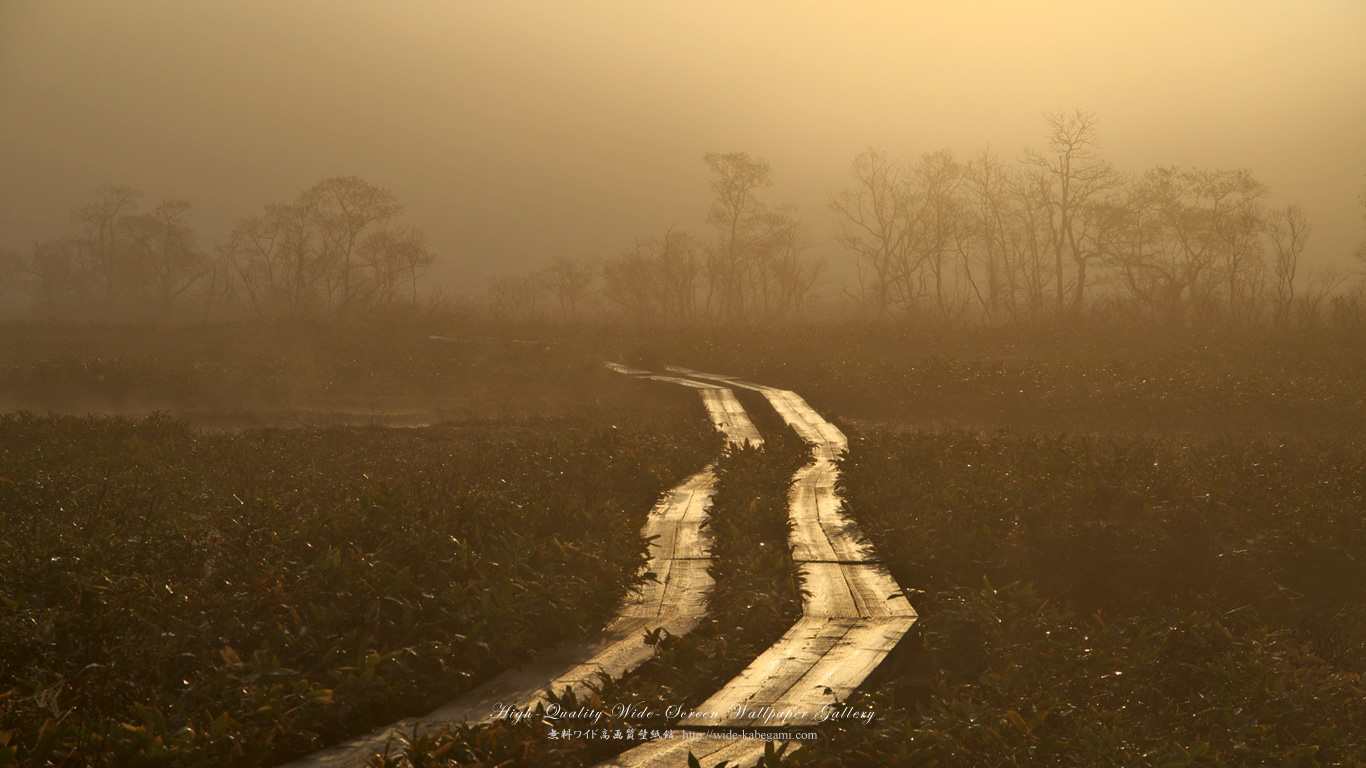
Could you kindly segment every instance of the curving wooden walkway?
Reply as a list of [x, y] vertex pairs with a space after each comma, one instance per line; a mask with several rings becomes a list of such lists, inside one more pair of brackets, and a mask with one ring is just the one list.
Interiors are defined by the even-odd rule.
[[[670, 368], [679, 383], [711, 382], [759, 391], [801, 438], [811, 445], [813, 461], [795, 473], [789, 496], [790, 515], [794, 525], [790, 541], [804, 581], [803, 617], [745, 670], [678, 724], [678, 728], [742, 729], [748, 726], [813, 725], [822, 711], [845, 699], [867, 678], [918, 618], [898, 584], [878, 561], [855, 523], [843, 514], [835, 486], [838, 470], [833, 460], [848, 447], [846, 436], [793, 392], [681, 368]], [[765, 740], [737, 738], [674, 739], [643, 744], [600, 764], [599, 768], [674, 768], [686, 765], [690, 754], [709, 766], [725, 760], [750, 766], [764, 755]], [[643, 375], [637, 369], [619, 370], [624, 373]]]
[[[581, 644], [561, 648], [530, 664], [507, 671], [423, 717], [409, 718], [287, 764], [287, 768], [360, 768], [399, 739], [417, 732], [431, 733], [456, 724], [490, 722], [501, 708], [512, 707], [522, 712], [546, 702], [546, 690], [562, 693], [568, 688], [582, 699], [602, 673], [618, 678], [653, 657], [654, 647], [644, 643], [645, 632], [661, 627], [677, 636], [691, 631], [705, 614], [713, 582], [707, 571], [711, 545], [710, 532], [702, 526], [716, 480], [710, 465], [671, 490], [650, 514], [641, 532], [644, 537], [655, 537], [647, 569], [658, 577], [627, 597], [616, 618], [596, 637]], [[698, 390], [711, 420], [732, 444], [762, 444], [762, 439], [731, 390], [719, 383], [685, 382]], [[638, 375], [648, 373], [620, 365], [613, 370]]]

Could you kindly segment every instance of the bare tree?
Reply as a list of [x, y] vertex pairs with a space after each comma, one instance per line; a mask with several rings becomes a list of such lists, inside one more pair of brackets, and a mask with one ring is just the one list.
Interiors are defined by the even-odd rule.
[[659, 273], [658, 286], [661, 310], [666, 321], [685, 323], [696, 321], [698, 315], [698, 299], [699, 279], [702, 273], [702, 265], [698, 256], [698, 248], [695, 238], [685, 232], [679, 231], [671, 227], [661, 236], [653, 240], [651, 245]]
[[962, 183], [965, 236], [971, 241], [973, 250], [977, 253], [984, 279], [985, 291], [976, 291], [988, 324], [1016, 315], [1016, 300], [1019, 282], [1016, 261], [1010, 257], [1011, 251], [1012, 223], [1015, 219], [1015, 212], [1012, 208], [1010, 192], [1013, 182], [1008, 171], [989, 150], [984, 150], [963, 166]]
[[[1050, 212], [1046, 204], [1034, 190], [1046, 183], [1043, 170], [1036, 168], [1027, 168], [1018, 175], [1012, 189], [1017, 213], [1013, 237], [1010, 244], [1011, 258], [1016, 267], [1022, 303], [1022, 314], [1032, 321], [1042, 320], [1048, 310], [1048, 291], [1055, 274], [1053, 255], [1048, 251], [1052, 238], [1048, 224]], [[1053, 313], [1057, 314], [1055, 300]]]
[[532, 274], [523, 274], [498, 277], [490, 281], [487, 291], [489, 309], [494, 320], [504, 322], [517, 322], [536, 321], [542, 319], [545, 295], [545, 290]]
[[559, 307], [562, 321], [573, 322], [579, 319], [580, 313], [590, 296], [595, 276], [595, 266], [592, 261], [585, 259], [575, 259], [561, 256], [555, 258], [549, 265], [536, 273], [536, 278], [544, 289], [554, 298]]
[[325, 306], [325, 283], [328, 272], [334, 264], [312, 234], [311, 213], [307, 208], [293, 204], [275, 204], [266, 206], [261, 216], [247, 218], [240, 222], [218, 246], [219, 259], [236, 278], [254, 314], [300, 316], [318, 312]]
[[708, 213], [708, 222], [717, 232], [717, 241], [710, 250], [707, 265], [708, 290], [707, 297], [707, 310], [725, 320], [741, 320], [747, 313], [744, 284], [747, 259], [751, 258], [754, 246], [762, 234], [761, 228], [765, 206], [757, 197], [757, 191], [771, 186], [771, 168], [768, 162], [752, 158], [745, 152], [733, 153], [707, 153], [703, 158], [714, 174], [712, 186], [715, 196]]
[[755, 244], [755, 253], [749, 264], [746, 282], [749, 288], [748, 304], [755, 318], [770, 320], [776, 320], [804, 310], [822, 272], [822, 265], [818, 262], [806, 261], [802, 255], [806, 248], [803, 225], [794, 208], [784, 206], [766, 211], [762, 217], [762, 235]]
[[120, 223], [121, 219], [135, 211], [142, 193], [132, 188], [119, 186], [104, 186], [96, 189], [96, 200], [73, 211], [73, 216], [80, 230], [76, 240], [84, 252], [83, 259], [93, 267], [93, 277], [98, 280], [105, 309], [109, 311], [129, 302], [137, 291], [139, 279], [129, 262], [127, 245]]
[[1266, 229], [1273, 248], [1273, 261], [1272, 268], [1275, 281], [1275, 298], [1274, 317], [1277, 325], [1284, 326], [1289, 324], [1296, 296], [1296, 280], [1300, 267], [1301, 258], [1313, 228], [1302, 208], [1296, 203], [1270, 213]]
[[176, 299], [207, 274], [209, 270], [207, 256], [198, 248], [196, 235], [189, 223], [190, 203], [182, 200], [165, 200], [149, 213], [125, 216], [120, 223], [129, 241], [130, 261], [143, 276], [145, 286], [162, 314], [169, 312]]
[[605, 259], [602, 264], [602, 294], [607, 304], [628, 321], [637, 325], [650, 324], [659, 321], [663, 308], [659, 302], [661, 273], [651, 257], [648, 243], [638, 242], [633, 250]]
[[321, 250], [327, 262], [336, 264], [336, 269], [329, 272], [329, 294], [339, 290], [340, 296], [329, 295], [329, 301], [338, 311], [348, 311], [354, 303], [360, 303], [376, 286], [359, 278], [356, 267], [359, 245], [366, 234], [379, 229], [402, 212], [402, 207], [390, 191], [372, 184], [357, 176], [324, 178], [300, 196], [299, 205], [306, 210], [321, 239]]
[[1229, 320], [1235, 325], [1251, 322], [1260, 304], [1259, 295], [1264, 285], [1265, 267], [1264, 245], [1262, 236], [1265, 218], [1260, 205], [1254, 200], [1218, 223], [1215, 228], [1220, 241], [1220, 254], [1223, 276], [1226, 283]]
[[961, 253], [966, 232], [961, 202], [956, 195], [962, 169], [948, 151], [925, 153], [913, 167], [891, 159], [881, 150], [870, 150], [856, 157], [851, 165], [855, 184], [831, 196], [829, 206], [838, 218], [837, 240], [855, 255], [863, 298], [871, 301], [884, 317], [894, 307], [907, 317], [917, 316], [923, 299], [931, 297], [941, 318], [948, 318], [957, 299], [950, 295], [956, 288], [954, 255]]
[[[1091, 221], [1086, 214], [1089, 206], [1107, 192], [1121, 186], [1122, 178], [1108, 161], [1100, 156], [1095, 115], [1077, 110], [1071, 114], [1055, 113], [1046, 116], [1049, 132], [1047, 154], [1026, 149], [1025, 162], [1042, 171], [1035, 178], [1034, 190], [1048, 212], [1045, 220], [1049, 247], [1054, 259], [1055, 305], [1059, 316], [1068, 310], [1075, 316], [1083, 310], [1088, 265], [1101, 254], [1081, 247]], [[1069, 260], [1073, 265], [1073, 277], [1070, 301], [1065, 280], [1064, 263]]]
[[36, 245], [26, 267], [29, 294], [37, 309], [43, 312], [88, 315], [95, 306], [98, 280], [97, 267], [88, 257], [89, 252], [80, 238], [72, 237]]
[[1307, 269], [1307, 280], [1304, 289], [1296, 299], [1294, 310], [1295, 323], [1303, 327], [1316, 327], [1322, 319], [1324, 305], [1350, 277], [1347, 272], [1329, 267]]
[[1216, 288], [1227, 279], [1232, 249], [1242, 248], [1247, 239], [1236, 233], [1253, 226], [1256, 203], [1265, 193], [1265, 187], [1245, 171], [1162, 168], [1149, 170], [1132, 201], [1134, 234], [1127, 238], [1128, 245], [1114, 260], [1131, 294], [1171, 324], [1184, 324], [1192, 313], [1207, 320], [1214, 315]]
[[941, 321], [950, 321], [960, 303], [953, 294], [958, 287], [950, 277], [955, 264], [949, 257], [957, 251], [963, 234], [957, 189], [962, 169], [948, 150], [924, 154], [911, 173], [914, 193], [909, 197], [911, 228], [910, 244], [916, 261], [928, 270], [936, 307]]
[[425, 233], [414, 227], [402, 227], [382, 230], [370, 233], [361, 243], [359, 263], [365, 268], [370, 288], [370, 303], [380, 306], [388, 306], [400, 302], [400, 290], [406, 281], [410, 294], [410, 302], [415, 305], [418, 301], [417, 292], [418, 279], [433, 262], [434, 258], [427, 245]]
[[232, 275], [236, 284], [223, 295], [242, 294], [255, 314], [297, 316], [361, 311], [364, 307], [394, 304], [407, 297], [416, 304], [418, 280], [435, 259], [419, 229], [397, 225], [395, 221], [402, 208], [390, 192], [353, 176], [324, 179], [299, 196], [293, 203], [267, 205], [261, 215], [242, 220], [217, 247], [219, 273]]
[[837, 218], [836, 240], [854, 254], [862, 299], [873, 304], [881, 316], [887, 316], [894, 303], [894, 276], [920, 270], [910, 253], [911, 233], [909, 175], [901, 162], [891, 159], [884, 151], [871, 149], [855, 157], [851, 164], [853, 185], [833, 194], [828, 205]]

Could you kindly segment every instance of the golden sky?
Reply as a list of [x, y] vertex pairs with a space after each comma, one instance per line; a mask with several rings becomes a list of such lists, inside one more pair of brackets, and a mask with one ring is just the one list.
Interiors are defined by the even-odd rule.
[[323, 176], [358, 174], [396, 193], [445, 259], [444, 278], [478, 284], [489, 274], [525, 269], [553, 256], [613, 253], [673, 225], [701, 234], [709, 190], [702, 154], [743, 150], [773, 162], [771, 201], [796, 203], [807, 221], [814, 250], [831, 262], [842, 260], [823, 201], [842, 184], [850, 158], [873, 144], [904, 157], [947, 147], [964, 159], [987, 145], [1005, 160], [1043, 142], [1043, 112], [1080, 109], [1097, 113], [1106, 154], [1123, 170], [1137, 173], [1159, 164], [1248, 169], [1272, 187], [1272, 203], [1302, 202], [1317, 226], [1311, 249], [1324, 262], [1339, 263], [1366, 231], [1357, 197], [1366, 181], [1366, 2], [1352, 0], [1195, 0], [1000, 2], [726, 2], [229, 0], [0, 0], [0, 245], [18, 249], [64, 233], [70, 211], [103, 183], [139, 187], [151, 202], [167, 196], [190, 199], [206, 245], [239, 218], [291, 197]]

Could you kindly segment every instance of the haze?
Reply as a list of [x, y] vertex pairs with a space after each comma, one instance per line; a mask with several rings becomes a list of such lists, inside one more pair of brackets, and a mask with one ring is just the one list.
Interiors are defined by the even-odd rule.
[[1094, 111], [1106, 155], [1123, 171], [1138, 173], [1157, 165], [1246, 168], [1270, 186], [1274, 204], [1302, 203], [1316, 227], [1309, 258], [1343, 266], [1363, 231], [1358, 198], [1366, 177], [1366, 7], [1356, 0], [1163, 2], [907, 3], [357, 2], [28, 2], [0, 0], [0, 245], [22, 250], [67, 230], [71, 211], [105, 183], [141, 188], [148, 199], [188, 198], [201, 239], [209, 243], [265, 204], [290, 199], [322, 177], [355, 174], [393, 191], [438, 254], [434, 277], [451, 290], [476, 290], [490, 276], [532, 268], [556, 256], [607, 255], [673, 225], [702, 234], [710, 190], [703, 153], [745, 151], [773, 163], [772, 201], [795, 203], [807, 224], [812, 250], [834, 265], [848, 260], [833, 239], [827, 196], [846, 183], [850, 160], [872, 145], [909, 157], [946, 147], [964, 159], [988, 145], [1006, 161], [1045, 141], [1044, 111]]

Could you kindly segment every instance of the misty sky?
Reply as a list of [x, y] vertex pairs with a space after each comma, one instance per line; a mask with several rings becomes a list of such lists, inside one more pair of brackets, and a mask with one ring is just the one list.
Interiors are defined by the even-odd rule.
[[1083, 109], [1097, 113], [1106, 154], [1123, 170], [1137, 173], [1158, 164], [1250, 169], [1273, 188], [1272, 204], [1303, 203], [1317, 227], [1310, 252], [1323, 262], [1346, 265], [1348, 252], [1366, 233], [1357, 197], [1366, 181], [1366, 3], [1359, 0], [1261, 0], [1018, 2], [371, 2], [359, 0], [61, 0], [0, 0], [0, 245], [20, 250], [68, 232], [70, 208], [90, 200], [95, 186], [118, 183], [142, 189], [148, 208], [161, 198], [189, 198], [205, 246], [266, 203], [286, 201], [324, 176], [357, 174], [394, 191], [440, 255], [442, 280], [479, 291], [488, 275], [524, 270], [552, 257], [613, 254], [672, 225], [700, 234], [710, 192], [702, 154], [743, 150], [773, 162], [775, 185], [768, 200], [796, 204], [807, 221], [813, 251], [835, 263], [846, 258], [831, 240], [826, 195], [844, 185], [850, 158], [872, 145], [906, 157], [946, 147], [963, 159], [988, 145], [1005, 160], [1044, 143], [1044, 111]]

